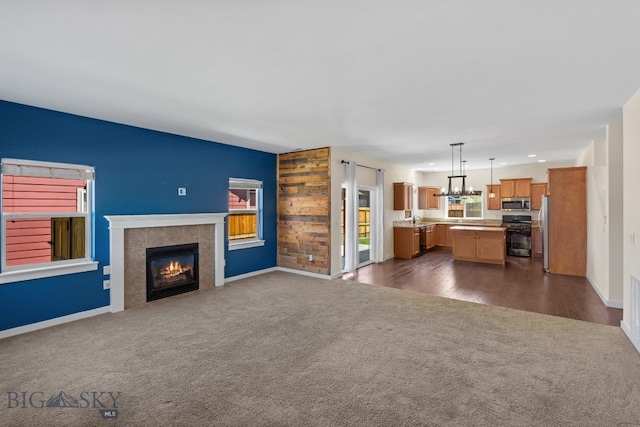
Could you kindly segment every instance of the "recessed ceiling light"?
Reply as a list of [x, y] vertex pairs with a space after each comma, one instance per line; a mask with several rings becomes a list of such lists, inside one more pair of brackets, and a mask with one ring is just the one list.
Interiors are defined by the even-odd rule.
[[541, 159], [537, 161], [541, 163], [543, 162], [546, 162], [546, 160]]
[[536, 154], [530, 154], [527, 156], [531, 158], [536, 157]]
[[436, 164], [434, 163], [429, 163], [429, 166], [433, 166]]
[[500, 165], [505, 165], [508, 163], [502, 162], [501, 161]]

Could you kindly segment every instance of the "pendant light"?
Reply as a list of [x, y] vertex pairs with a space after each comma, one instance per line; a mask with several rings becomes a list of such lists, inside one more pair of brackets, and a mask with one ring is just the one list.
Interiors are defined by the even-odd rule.
[[493, 185], [493, 162], [495, 159], [496, 158], [492, 158], [488, 159], [491, 161], [491, 184], [490, 191], [488, 196], [491, 200], [492, 199], [496, 198], [496, 193], [494, 192]]
[[[459, 143], [454, 143], [450, 144], [452, 152], [452, 165], [451, 174], [448, 178], [448, 189], [442, 187], [439, 194], [434, 194], [434, 196], [460, 196], [464, 197], [468, 195], [480, 195], [482, 191], [473, 191], [473, 187], [466, 189], [466, 175], [464, 169], [464, 165], [466, 164], [466, 160], [462, 160], [462, 146], [465, 144], [461, 142]], [[459, 175], [454, 175], [454, 161], [455, 155], [454, 148], [459, 147]], [[462, 183], [462, 187], [452, 187], [452, 179], [461, 179]]]

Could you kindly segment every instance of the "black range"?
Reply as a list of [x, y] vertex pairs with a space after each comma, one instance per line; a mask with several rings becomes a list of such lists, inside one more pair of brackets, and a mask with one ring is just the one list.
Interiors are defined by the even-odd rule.
[[531, 257], [531, 215], [503, 215], [502, 227], [506, 228], [506, 245], [507, 255], [526, 257]]

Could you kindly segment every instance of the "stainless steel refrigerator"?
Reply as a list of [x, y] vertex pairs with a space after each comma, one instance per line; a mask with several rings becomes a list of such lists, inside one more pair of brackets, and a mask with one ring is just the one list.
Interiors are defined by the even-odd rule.
[[550, 199], [550, 195], [544, 195], [542, 198], [542, 205], [538, 215], [538, 221], [541, 233], [542, 238], [543, 258], [543, 267], [546, 272], [549, 272], [549, 225]]

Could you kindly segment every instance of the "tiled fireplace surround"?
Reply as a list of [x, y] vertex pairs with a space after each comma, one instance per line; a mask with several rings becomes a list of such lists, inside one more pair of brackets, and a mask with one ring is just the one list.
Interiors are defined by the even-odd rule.
[[198, 243], [199, 251], [199, 285], [201, 290], [210, 289], [224, 284], [224, 219], [227, 213], [219, 214], [146, 215], [105, 216], [110, 225], [110, 271], [111, 293], [110, 306], [112, 313], [146, 303], [146, 248], [192, 243]]

